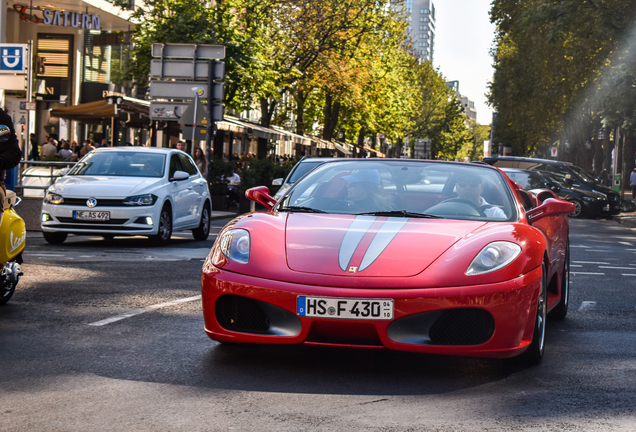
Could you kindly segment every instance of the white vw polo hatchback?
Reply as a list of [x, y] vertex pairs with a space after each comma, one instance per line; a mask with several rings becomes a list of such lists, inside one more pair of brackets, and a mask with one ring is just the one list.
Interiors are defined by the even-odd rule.
[[133, 147], [116, 147], [95, 149], [78, 162], [70, 171], [47, 190], [42, 207], [41, 224], [45, 240], [50, 243], [63, 243], [69, 233], [100, 235], [106, 238], [125, 235], [144, 235], [159, 244], [167, 243], [173, 231], [191, 230], [196, 240], [207, 240], [210, 227], [211, 202], [207, 184], [189, 155], [176, 149]]

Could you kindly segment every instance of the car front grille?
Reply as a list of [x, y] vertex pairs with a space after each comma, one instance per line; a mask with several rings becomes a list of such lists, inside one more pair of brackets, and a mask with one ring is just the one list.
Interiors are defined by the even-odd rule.
[[89, 224], [90, 225], [122, 225], [128, 221], [128, 219], [112, 219], [103, 221], [89, 220], [85, 220], [75, 219], [71, 217], [59, 217], [59, 216], [55, 218], [62, 223], [69, 223], [85, 225]]
[[429, 331], [429, 337], [432, 344], [439, 345], [477, 345], [487, 342], [492, 336], [494, 332], [494, 321], [490, 313], [482, 309], [470, 308], [463, 309], [453, 309], [444, 311], [438, 319], [434, 322]]
[[215, 310], [217, 320], [220, 326], [227, 330], [239, 332], [267, 334], [270, 327], [270, 323], [267, 316], [260, 306], [258, 301], [250, 298], [233, 295], [223, 295], [217, 300]]
[[[124, 206], [123, 199], [114, 199], [96, 198], [97, 203], [95, 207], [119, 207]], [[85, 198], [66, 198], [65, 196], [63, 203], [58, 205], [79, 206], [88, 207], [86, 203], [89, 197]]]

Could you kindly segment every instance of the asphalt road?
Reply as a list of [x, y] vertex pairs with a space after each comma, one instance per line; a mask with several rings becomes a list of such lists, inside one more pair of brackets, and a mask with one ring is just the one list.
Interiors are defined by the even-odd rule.
[[[571, 232], [571, 312], [564, 321], [548, 323], [546, 355], [541, 366], [525, 367], [507, 361], [434, 356], [392, 352], [294, 346], [280, 347], [220, 345], [206, 338], [199, 300], [202, 261], [215, 238], [195, 243], [188, 234], [176, 235], [168, 248], [150, 247], [143, 237], [105, 241], [99, 238], [72, 237], [60, 246], [46, 245], [40, 234], [29, 232], [24, 267], [25, 274], [10, 304], [0, 307], [0, 430], [5, 431], [151, 431], [259, 431], [340, 430], [381, 431], [636, 430], [636, 238], [634, 230], [606, 220], [573, 220]], [[217, 233], [224, 221], [214, 221]]]

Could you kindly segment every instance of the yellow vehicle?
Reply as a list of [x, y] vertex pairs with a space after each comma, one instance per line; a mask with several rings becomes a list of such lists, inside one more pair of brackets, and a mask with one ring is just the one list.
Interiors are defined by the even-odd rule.
[[20, 198], [12, 191], [7, 191], [4, 206], [4, 213], [0, 227], [0, 264], [1, 268], [0, 275], [0, 304], [6, 304], [14, 293], [16, 285], [23, 274], [20, 265], [22, 262], [22, 258], [21, 254], [24, 248], [26, 239], [26, 229], [24, 221], [16, 212], [14, 207], [20, 203]]

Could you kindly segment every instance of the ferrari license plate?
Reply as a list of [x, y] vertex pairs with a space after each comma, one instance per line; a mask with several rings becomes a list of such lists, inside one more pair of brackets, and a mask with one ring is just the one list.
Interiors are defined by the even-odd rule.
[[360, 299], [298, 296], [297, 301], [297, 313], [299, 316], [349, 319], [382, 320], [392, 320], [394, 309], [394, 299]]
[[73, 211], [73, 219], [83, 220], [106, 221], [110, 220], [110, 212], [100, 211]]

